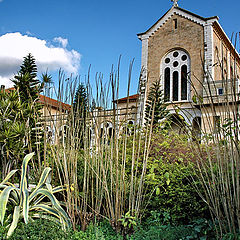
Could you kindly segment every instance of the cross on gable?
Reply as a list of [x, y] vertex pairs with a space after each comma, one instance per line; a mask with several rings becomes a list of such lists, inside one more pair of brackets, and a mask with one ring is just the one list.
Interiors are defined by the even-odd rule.
[[178, 0], [170, 0], [173, 2], [173, 6], [178, 6]]

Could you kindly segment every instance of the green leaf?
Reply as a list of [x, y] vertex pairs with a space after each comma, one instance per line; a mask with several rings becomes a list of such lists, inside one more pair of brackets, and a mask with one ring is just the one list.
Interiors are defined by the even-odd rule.
[[13, 232], [17, 226], [20, 214], [20, 206], [15, 206], [13, 216], [13, 220], [7, 234], [7, 238], [12, 235]]
[[26, 187], [23, 191], [23, 214], [24, 220], [26, 224], [28, 223], [28, 219], [29, 205], [29, 197], [28, 190]]
[[39, 181], [38, 184], [35, 189], [30, 195], [29, 198], [29, 202], [31, 202], [31, 200], [37, 195], [35, 194], [38, 189], [42, 188], [42, 187], [45, 183], [47, 180], [49, 174], [51, 170], [52, 169], [48, 167], [44, 169]]
[[41, 194], [47, 197], [48, 197], [51, 202], [53, 206], [63, 218], [65, 222], [65, 223], [69, 228], [71, 225], [71, 223], [69, 218], [67, 214], [60, 205], [58, 201], [52, 193], [45, 189], [39, 189], [38, 191], [37, 189], [36, 195]]
[[156, 189], [156, 195], [160, 195], [160, 188], [158, 186]]
[[[31, 154], [28, 154], [24, 157], [22, 165], [21, 179], [20, 184], [20, 193], [22, 197], [23, 191], [26, 187], [27, 189], [27, 178], [26, 180], [27, 172], [27, 167], [28, 163], [32, 157], [33, 157], [34, 153], [29, 153]], [[22, 199], [21, 200], [22, 202]]]
[[17, 170], [13, 170], [10, 172], [8, 174], [5, 178], [0, 184], [1, 185], [6, 183], [18, 170], [17, 168]]
[[14, 187], [8, 186], [10, 187], [7, 187], [1, 192], [0, 197], [0, 220], [3, 226], [4, 217], [6, 212], [6, 207], [8, 202], [9, 196], [11, 191], [14, 190]]
[[40, 209], [44, 211], [49, 214], [53, 215], [58, 218], [59, 218], [59, 214], [58, 211], [51, 207], [45, 204], [40, 204], [33, 206], [28, 210], [30, 211]]

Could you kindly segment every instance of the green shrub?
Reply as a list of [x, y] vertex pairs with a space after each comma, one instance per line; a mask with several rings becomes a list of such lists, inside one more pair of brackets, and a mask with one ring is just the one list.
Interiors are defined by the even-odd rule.
[[[133, 235], [128, 237], [129, 240], [140, 240], [144, 239], [149, 240], [153, 239], [166, 240], [185, 240], [196, 239], [205, 240], [216, 239], [213, 229], [214, 229], [212, 222], [205, 219], [198, 219], [194, 221], [188, 225], [171, 225], [166, 223], [162, 225], [162, 220], [161, 215], [154, 211], [149, 218], [142, 222], [142, 224], [137, 227]], [[166, 216], [166, 220], [168, 219]]]
[[66, 232], [62, 230], [60, 225], [48, 220], [40, 218], [34, 221], [32, 221], [27, 224], [21, 222], [16, 229], [9, 239], [12, 240], [23, 240], [27, 239], [34, 240], [61, 240], [70, 239], [71, 233], [72, 232]]
[[187, 239], [187, 237], [192, 235], [192, 230], [190, 229], [186, 226], [177, 226], [166, 225], [162, 226], [150, 226], [148, 230], [144, 229], [141, 229], [137, 231], [131, 236], [128, 237], [129, 240], [157, 240], [172, 240]]
[[123, 238], [121, 235], [116, 233], [112, 228], [108, 222], [104, 221], [102, 222], [100, 222], [93, 225], [92, 223], [90, 224], [85, 232], [81, 231], [75, 232], [72, 237], [71, 239], [78, 240], [96, 240], [94, 239], [103, 240], [122, 240]]
[[[192, 177], [194, 177], [194, 158], [196, 157], [188, 145], [187, 139], [185, 137], [181, 137], [174, 135], [169, 136], [160, 134], [154, 136], [147, 168], [146, 180], [147, 190], [145, 197], [145, 202], [147, 205], [146, 212], [146, 216], [149, 216], [151, 211], [157, 210], [161, 215], [162, 221], [165, 219], [164, 223], [182, 223], [191, 222], [194, 218], [208, 217], [209, 215], [207, 205], [202, 200], [196, 190], [195, 186], [192, 185]], [[200, 184], [199, 184], [197, 189], [201, 189]]]
[[2, 240], [6, 239], [7, 232], [7, 228], [4, 226], [0, 225], [0, 239]]

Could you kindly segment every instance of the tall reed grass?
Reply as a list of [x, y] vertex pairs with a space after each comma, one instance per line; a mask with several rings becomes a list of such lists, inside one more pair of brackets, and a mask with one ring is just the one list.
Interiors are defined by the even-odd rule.
[[[88, 99], [86, 104], [87, 110], [83, 117], [82, 104], [80, 102], [76, 112], [73, 108], [67, 113], [63, 114], [62, 105], [55, 115], [50, 114], [48, 118], [49, 124], [45, 118], [43, 125], [51, 125], [55, 129], [56, 139], [55, 144], [48, 144], [46, 133], [44, 139], [45, 148], [44, 159], [44, 165], [51, 164], [57, 174], [58, 180], [62, 184], [67, 186], [67, 191], [63, 199], [65, 203], [67, 211], [71, 218], [74, 229], [79, 223], [83, 231], [90, 222], [100, 218], [106, 218], [117, 231], [121, 231], [122, 227], [120, 219], [128, 212], [134, 217], [140, 218], [142, 213], [142, 207], [145, 177], [152, 131], [152, 123], [145, 129], [142, 128], [136, 113], [132, 115], [132, 108], [130, 108], [129, 99], [124, 109], [120, 109], [118, 102], [119, 82], [119, 65], [117, 70], [111, 72], [110, 77], [107, 83], [103, 83], [102, 75], [96, 75], [95, 80], [96, 86], [94, 90], [90, 84], [90, 72], [85, 81]], [[55, 94], [58, 100], [72, 104], [74, 100], [74, 95], [79, 84], [79, 78], [75, 79], [71, 78], [66, 81], [64, 74], [60, 72], [58, 86], [54, 88]], [[130, 65], [127, 92], [128, 97], [130, 90], [132, 63]], [[127, 124], [130, 119], [135, 123], [132, 127], [130, 132]], [[109, 98], [112, 109], [108, 110], [109, 104]], [[60, 131], [62, 126], [66, 126], [64, 130]], [[110, 131], [108, 124], [112, 124]]]

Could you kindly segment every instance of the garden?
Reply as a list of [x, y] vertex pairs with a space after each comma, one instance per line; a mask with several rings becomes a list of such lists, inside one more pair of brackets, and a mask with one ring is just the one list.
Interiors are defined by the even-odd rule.
[[[220, 105], [225, 110], [217, 129], [209, 123], [208, 131], [204, 131], [204, 125], [200, 135], [193, 131], [191, 126], [183, 122], [177, 106], [173, 119], [164, 100], [159, 81], [155, 82], [152, 86], [146, 103], [145, 118], [139, 121], [136, 113], [133, 118], [128, 98], [124, 115], [119, 128], [119, 111], [117, 102], [119, 83], [119, 71], [113, 71], [108, 82], [104, 85], [101, 75], [96, 75], [96, 88], [91, 87], [89, 78], [82, 84], [79, 78], [74, 79], [66, 77], [60, 70], [58, 85], [54, 84], [50, 75], [46, 73], [42, 75], [41, 80], [37, 79], [37, 68], [34, 57], [30, 54], [25, 59], [13, 81], [14, 89], [0, 89], [0, 174], [0, 239], [121, 239], [125, 240], [152, 239], [180, 240], [191, 239], [240, 239], [240, 179], [239, 163], [240, 158], [239, 139], [239, 116], [237, 103]], [[51, 106], [38, 101], [40, 93], [46, 96], [54, 96], [59, 102], [58, 111], [51, 113]], [[196, 100], [201, 107], [202, 102], [200, 96], [194, 96], [193, 105]], [[173, 123], [178, 125], [179, 133], [172, 130]], [[67, 112], [62, 102], [72, 106]], [[110, 120], [112, 124], [111, 132], [106, 124]], [[134, 125], [128, 121], [129, 116], [134, 119]], [[111, 107], [111, 117], [107, 114]], [[129, 76], [128, 93], [131, 81]], [[48, 112], [48, 117], [44, 116], [44, 112]], [[55, 130], [50, 132], [50, 128]]]

